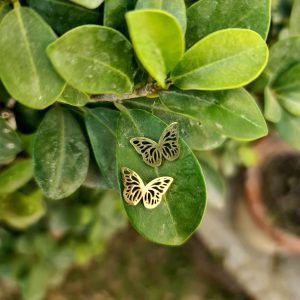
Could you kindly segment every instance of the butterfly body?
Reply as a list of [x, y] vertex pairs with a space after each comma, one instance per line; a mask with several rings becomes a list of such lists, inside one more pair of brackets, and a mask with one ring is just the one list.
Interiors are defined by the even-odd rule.
[[131, 138], [130, 142], [138, 153], [141, 155], [145, 163], [153, 167], [157, 167], [161, 165], [163, 157], [169, 161], [173, 161], [177, 159], [180, 153], [179, 140], [179, 126], [176, 122], [169, 125], [163, 132], [160, 138], [158, 143], [148, 138], [142, 137]]
[[137, 173], [130, 169], [123, 167], [122, 170], [122, 178], [124, 187], [123, 192], [123, 196], [125, 201], [129, 204], [134, 206], [138, 204], [143, 199], [144, 206], [149, 209], [153, 209], [159, 205], [161, 201], [163, 196], [167, 191], [173, 181], [172, 177], [165, 176], [156, 178], [145, 185], [140, 177]]

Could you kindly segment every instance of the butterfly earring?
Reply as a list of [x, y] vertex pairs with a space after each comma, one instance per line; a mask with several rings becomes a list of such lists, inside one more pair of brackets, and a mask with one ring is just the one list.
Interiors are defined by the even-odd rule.
[[163, 132], [160, 138], [158, 143], [150, 139], [143, 137], [136, 137], [131, 139], [130, 142], [138, 153], [141, 155], [145, 163], [153, 167], [157, 167], [161, 165], [163, 157], [169, 161], [173, 161], [177, 159], [180, 153], [179, 138], [179, 126], [177, 122], [175, 122], [168, 125]]
[[157, 178], [145, 185], [139, 175], [131, 169], [124, 167], [122, 170], [122, 179], [124, 187], [123, 194], [124, 199], [128, 204], [136, 206], [141, 200], [143, 200], [144, 206], [148, 209], [152, 209], [158, 206], [160, 203], [164, 194], [166, 193], [173, 181], [173, 178], [166, 176]]

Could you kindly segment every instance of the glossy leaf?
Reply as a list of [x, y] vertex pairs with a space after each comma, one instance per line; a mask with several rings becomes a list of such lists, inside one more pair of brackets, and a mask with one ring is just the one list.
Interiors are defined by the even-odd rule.
[[119, 31], [125, 33], [127, 33], [127, 27], [125, 17], [126, 12], [134, 9], [136, 2], [136, 0], [126, 0], [128, 1], [120, 0], [105, 0], [104, 7], [104, 25], [110, 27], [114, 28]]
[[179, 158], [172, 162], [165, 161], [160, 168], [153, 168], [146, 165], [129, 142], [130, 139], [137, 136], [145, 136], [154, 140], [158, 140], [162, 132], [165, 128], [166, 124], [147, 112], [139, 110], [129, 110], [121, 116], [118, 126], [118, 131], [117, 160], [120, 190], [122, 193], [123, 189], [121, 174], [121, 167], [127, 167], [137, 172], [144, 182], [146, 183], [157, 177], [164, 176], [172, 176], [174, 180], [171, 186], [160, 203], [155, 209], [151, 210], [146, 209], [142, 203], [135, 206], [131, 206], [123, 202], [130, 221], [133, 226], [141, 235], [150, 240], [157, 243], [169, 245], [180, 245], [194, 232], [200, 222], [205, 208], [206, 198], [205, 186], [203, 176], [198, 162], [192, 152], [184, 142], [180, 140], [181, 153]]
[[46, 47], [56, 39], [54, 32], [32, 9], [23, 7], [17, 7], [5, 16], [0, 25], [0, 76], [6, 88], [13, 97], [25, 105], [37, 109], [42, 109], [50, 105], [56, 100], [63, 90], [64, 86], [63, 80], [57, 75], [45, 53]]
[[13, 165], [11, 165], [6, 169], [1, 171], [0, 176], [0, 193], [1, 195], [5, 194], [9, 194], [14, 192], [27, 183], [32, 177], [32, 163], [31, 159], [23, 159], [25, 160], [20, 160], [16, 161]]
[[84, 136], [77, 122], [70, 113], [59, 107], [55, 107], [47, 113], [39, 128], [34, 144], [33, 152], [34, 172], [34, 176], [38, 184], [42, 189], [45, 195], [50, 198], [57, 199], [63, 198], [68, 196], [78, 189], [85, 179], [87, 174], [89, 158], [89, 150]]
[[281, 105], [289, 112], [297, 116], [300, 116], [300, 64], [295, 64], [279, 75], [276, 79], [272, 84], [273, 91]]
[[236, 88], [247, 84], [254, 80], [263, 70], [267, 62], [268, 56], [268, 48], [264, 41], [256, 32], [245, 29], [225, 29], [211, 34], [197, 43], [185, 53], [182, 59], [171, 74], [171, 78], [175, 85], [180, 88], [186, 90], [190, 89], [205, 90], [220, 90]]
[[187, 23], [185, 1], [183, 0], [171, 0], [173, 1], [165, 0], [138, 0], [136, 5], [136, 9], [156, 9], [163, 10], [175, 16], [178, 21], [179, 22], [183, 32], [185, 32]]
[[64, 90], [62, 94], [59, 98], [58, 101], [74, 106], [83, 106], [88, 103], [90, 98], [89, 97], [86, 93], [81, 92], [75, 89], [68, 85], [67, 85]]
[[299, 23], [300, 15], [300, 1], [298, 0], [294, 0], [294, 2], [290, 18], [290, 34], [293, 35], [299, 35], [300, 33], [300, 21]]
[[61, 76], [72, 86], [80, 91], [92, 94], [110, 93], [115, 94], [130, 93], [133, 87], [134, 68], [132, 47], [128, 40], [120, 33], [113, 29], [106, 27], [94, 25], [85, 25], [76, 28], [68, 32], [58, 39], [48, 47], [48, 54], [54, 66]]
[[252, 96], [246, 90], [240, 89], [216, 92], [184, 91], [177, 90], [161, 92], [160, 97], [164, 105], [169, 109], [183, 115], [189, 116], [190, 118], [203, 124], [204, 127], [213, 128], [220, 134], [239, 140], [251, 140], [259, 138], [266, 135], [268, 131], [264, 118]]
[[80, 5], [87, 8], [92, 9], [94, 9], [98, 7], [102, 4], [104, 0], [70, 0], [70, 1]]
[[155, 10], [138, 10], [127, 13], [126, 18], [132, 43], [137, 56], [144, 67], [149, 73], [158, 83], [161, 87], [166, 87], [165, 81], [169, 72], [171, 71], [182, 57], [184, 50], [184, 40], [182, 31], [175, 17], [170, 14], [163, 11]]
[[43, 196], [41, 190], [37, 189], [29, 193], [28, 195], [20, 193], [16, 193], [0, 198], [0, 219], [3, 220], [11, 226], [20, 230], [24, 229], [33, 224], [37, 222], [45, 213], [45, 206], [43, 202]]
[[94, 10], [86, 9], [67, 0], [29, 0], [29, 5], [39, 13], [43, 18], [57, 33], [62, 34], [75, 27], [86, 24], [99, 24], [101, 17], [99, 10]]
[[187, 46], [190, 47], [208, 34], [222, 29], [231, 28], [244, 28], [253, 30], [259, 33], [263, 39], [266, 39], [268, 34], [271, 16], [271, 0], [254, 0], [250, 1], [246, 0], [217, 0], [213, 1], [209, 0], [199, 0], [187, 10], [188, 25], [186, 34]]
[[279, 122], [282, 116], [282, 109], [276, 98], [273, 91], [268, 87], [266, 87], [264, 95], [264, 105], [265, 103], [264, 112], [265, 118], [269, 121], [275, 123]]
[[[202, 118], [200, 119], [178, 111], [173, 109], [172, 106], [168, 106], [168, 101], [164, 102], [158, 98], [152, 100], [145, 98], [147, 99], [142, 99], [130, 101], [126, 101], [126, 107], [132, 108], [136, 108], [146, 110], [150, 112], [168, 124], [177, 121], [180, 125], [180, 132], [181, 136], [189, 146], [194, 150], [210, 150], [219, 147], [225, 140], [227, 138], [215, 130], [214, 126], [212, 129], [209, 125], [202, 123]], [[176, 101], [176, 104], [180, 106], [183, 110], [190, 105], [194, 105], [191, 103], [186, 101], [182, 102], [180, 98], [180, 101]], [[173, 101], [174, 100], [170, 100], [172, 104]], [[174, 96], [170, 96], [171, 99]]]
[[8, 123], [1, 118], [0, 119], [0, 164], [1, 164], [13, 159], [22, 149], [22, 146], [21, 141], [19, 137], [15, 131], [10, 127]]
[[276, 125], [276, 127], [281, 137], [291, 145], [298, 150], [300, 150], [300, 138], [299, 140], [300, 132], [300, 117], [291, 115], [288, 113], [284, 112], [283, 111], [281, 120]]
[[96, 108], [92, 109], [86, 110], [85, 116], [85, 120], [88, 133], [89, 137], [97, 163], [109, 186], [113, 188], [117, 188], [116, 167], [116, 139], [117, 121], [119, 116], [118, 112], [113, 110], [102, 108]]

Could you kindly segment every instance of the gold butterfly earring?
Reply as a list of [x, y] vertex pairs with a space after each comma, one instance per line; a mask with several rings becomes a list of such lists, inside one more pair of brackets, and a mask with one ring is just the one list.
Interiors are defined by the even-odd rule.
[[177, 159], [180, 154], [179, 137], [179, 126], [177, 122], [174, 122], [167, 126], [161, 135], [158, 143], [150, 139], [143, 137], [136, 137], [131, 139], [130, 142], [138, 153], [141, 155], [145, 163], [153, 167], [157, 167], [161, 165], [163, 157], [169, 161], [173, 161]]
[[144, 206], [148, 209], [152, 209], [158, 206], [160, 203], [164, 194], [166, 193], [173, 181], [173, 178], [166, 176], [157, 178], [145, 185], [139, 175], [135, 172], [129, 168], [123, 167], [122, 170], [122, 179], [124, 187], [123, 194], [124, 199], [128, 204], [136, 206], [142, 199]]

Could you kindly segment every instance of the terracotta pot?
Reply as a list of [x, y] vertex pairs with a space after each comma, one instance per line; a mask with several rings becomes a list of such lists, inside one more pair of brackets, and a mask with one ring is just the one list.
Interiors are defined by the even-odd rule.
[[238, 207], [238, 214], [237, 218], [240, 228], [243, 232], [243, 234], [251, 244], [263, 251], [271, 253], [284, 252], [300, 254], [300, 237], [296, 236], [273, 224], [269, 216], [264, 202], [262, 198], [261, 185], [261, 170], [263, 165], [266, 160], [277, 155], [285, 153], [295, 153], [295, 151], [282, 141], [274, 137], [267, 137], [256, 144], [253, 148], [257, 155], [258, 160], [256, 166], [251, 167], [247, 170], [244, 189], [244, 201], [239, 202]]

